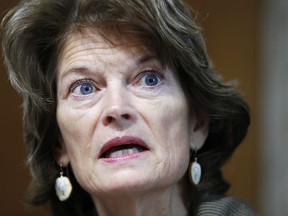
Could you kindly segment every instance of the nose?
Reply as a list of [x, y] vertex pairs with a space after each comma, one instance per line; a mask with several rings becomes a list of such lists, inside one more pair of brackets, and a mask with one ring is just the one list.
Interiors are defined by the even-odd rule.
[[104, 112], [103, 110], [102, 122], [104, 126], [108, 126], [111, 125], [121, 127], [131, 124], [136, 118], [136, 113], [135, 108], [131, 105], [129, 97], [125, 94], [120, 94], [118, 90], [116, 94], [115, 91], [110, 93], [110, 95], [106, 98], [104, 107], [103, 108]]
[[116, 105], [109, 107], [103, 112], [105, 113], [102, 121], [105, 126], [112, 125], [112, 124], [115, 125], [121, 126], [133, 121], [134, 118], [134, 114], [132, 114], [132, 108], [124, 107]]

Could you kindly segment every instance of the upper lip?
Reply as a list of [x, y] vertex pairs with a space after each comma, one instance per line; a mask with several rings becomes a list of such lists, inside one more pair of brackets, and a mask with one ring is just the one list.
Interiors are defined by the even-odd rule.
[[100, 153], [99, 157], [100, 157], [107, 151], [113, 147], [115, 147], [123, 145], [131, 144], [138, 145], [146, 149], [148, 149], [148, 148], [145, 142], [141, 139], [137, 137], [127, 136], [123, 136], [121, 137], [116, 137], [110, 140], [104, 144], [100, 151]]

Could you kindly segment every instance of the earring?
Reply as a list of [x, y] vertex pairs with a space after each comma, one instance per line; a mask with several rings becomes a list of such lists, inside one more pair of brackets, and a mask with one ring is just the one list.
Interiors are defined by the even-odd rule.
[[64, 176], [63, 177], [63, 173], [62, 164], [60, 164], [60, 175], [56, 180], [55, 186], [56, 194], [60, 201], [64, 201], [68, 199], [69, 198], [72, 191], [72, 186], [70, 181], [68, 177]]
[[198, 185], [201, 179], [201, 167], [199, 163], [197, 161], [197, 156], [196, 158], [197, 151], [196, 149], [195, 154], [194, 161], [191, 165], [190, 170], [190, 178], [192, 182], [196, 185]]

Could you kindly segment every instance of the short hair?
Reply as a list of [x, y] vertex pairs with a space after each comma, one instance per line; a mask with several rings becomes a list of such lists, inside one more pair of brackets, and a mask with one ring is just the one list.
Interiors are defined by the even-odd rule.
[[56, 215], [86, 215], [85, 209], [94, 209], [92, 202], [87, 206], [87, 200], [92, 200], [89, 196], [80, 186], [74, 178], [72, 170], [70, 169], [74, 190], [70, 199], [62, 204], [57, 200], [54, 189], [54, 182], [58, 174], [59, 168], [54, 157], [55, 148], [60, 145], [59, 140], [61, 133], [56, 122], [56, 109], [57, 105], [56, 72], [58, 57], [68, 36], [75, 31], [80, 31], [85, 28], [91, 28], [101, 33], [104, 37], [108, 34], [124, 36], [129, 35], [133, 38], [142, 38], [146, 46], [150, 44], [163, 64], [173, 66], [176, 75], [185, 94], [190, 107], [196, 114], [200, 123], [207, 117], [209, 122], [209, 133], [204, 145], [197, 153], [203, 172], [201, 182], [197, 187], [190, 185], [191, 197], [190, 203], [196, 203], [196, 198], [204, 194], [224, 194], [230, 186], [222, 177], [221, 168], [246, 135], [250, 122], [249, 109], [242, 97], [236, 90], [234, 83], [224, 83], [219, 75], [215, 73], [212, 63], [208, 56], [200, 28], [196, 23], [187, 6], [180, 0], [45, 0], [27, 0], [21, 2], [5, 16], [2, 22], [2, 44], [4, 58], [12, 84], [23, 97], [24, 133], [25, 141], [28, 151], [27, 161], [33, 177], [30, 195], [30, 202], [34, 205], [44, 204], [50, 201]]

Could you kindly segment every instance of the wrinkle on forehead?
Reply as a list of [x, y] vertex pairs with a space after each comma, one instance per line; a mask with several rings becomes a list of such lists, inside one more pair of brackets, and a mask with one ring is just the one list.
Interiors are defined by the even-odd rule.
[[[118, 41], [118, 46], [116, 43], [112, 44], [96, 32], [94, 31], [88, 31], [77, 32], [72, 35], [67, 39], [58, 62], [57, 70], [57, 82], [62, 80], [73, 71], [79, 71], [83, 69], [90, 71], [94, 71], [97, 67], [95, 67], [97, 62], [108, 66], [104, 66], [105, 70], [101, 69], [100, 68], [98, 72], [107, 70], [110, 66], [116, 65], [118, 68], [125, 65], [134, 64], [139, 65], [152, 59], [156, 60], [161, 64], [155, 53], [145, 46], [143, 44], [135, 43], [123, 39]], [[127, 58], [134, 61], [131, 62], [126, 60], [119, 64], [119, 61], [110, 61], [111, 54], [118, 59], [121, 59], [123, 53], [131, 57]]]
[[122, 48], [127, 50], [132, 49], [138, 48], [136, 49], [143, 48], [152, 51], [150, 52], [154, 51], [153, 48], [152, 42], [149, 38], [149, 40], [145, 37], [135, 36], [127, 34], [124, 31], [123, 33], [119, 32], [113, 32], [111, 29], [110, 31], [106, 30], [98, 30], [90, 28], [87, 27], [80, 30], [75, 30], [71, 32], [65, 40], [64, 43], [63, 47], [60, 53], [60, 60], [65, 48], [69, 42], [74, 41], [80, 39], [88, 39], [92, 42], [97, 44], [98, 42], [100, 50], [102, 44], [103, 46], [103, 41], [105, 41], [107, 45], [106, 49], [107, 48]]
[[[78, 28], [70, 33], [65, 40], [59, 53], [58, 58], [57, 70], [59, 70], [59, 66], [62, 61], [64, 56], [68, 53], [73, 53], [73, 49], [75, 49], [79, 46], [85, 47], [88, 51], [92, 47], [99, 49], [99, 50], [104, 49], [114, 49], [112, 48], [123, 49], [132, 53], [136, 53], [140, 50], [150, 54], [158, 58], [156, 53], [151, 42], [143, 37], [138, 37], [127, 34], [105, 30], [103, 31], [93, 29], [88, 27], [80, 30]], [[68, 55], [64, 57], [69, 57]], [[93, 44], [93, 46], [90, 45]]]

